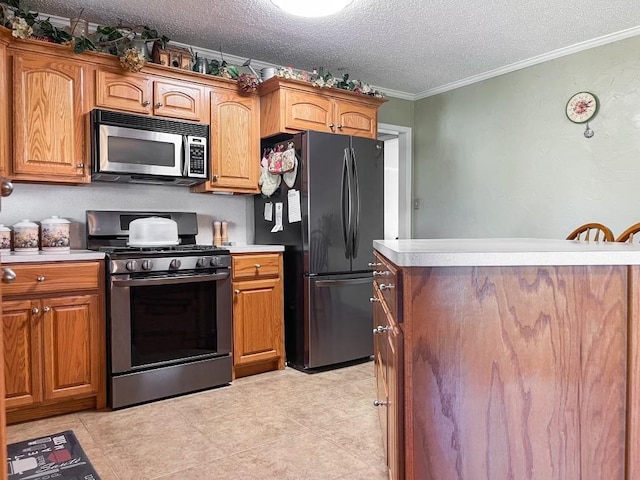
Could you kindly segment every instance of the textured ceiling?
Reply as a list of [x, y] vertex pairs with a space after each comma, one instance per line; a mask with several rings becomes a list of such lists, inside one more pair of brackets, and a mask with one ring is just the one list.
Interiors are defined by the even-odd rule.
[[335, 75], [344, 73], [388, 91], [396, 91], [419, 96], [454, 83], [564, 48], [633, 28], [640, 24], [640, 3], [636, 0], [539, 0], [535, 2], [506, 0], [393, 0], [386, 2], [378, 0], [355, 0], [341, 13], [320, 20], [288, 16], [267, 0], [150, 0], [146, 2], [131, 0], [22, 0], [35, 11], [73, 18], [84, 7], [83, 17], [93, 23], [115, 25], [120, 18], [125, 25], [147, 24], [175, 41], [274, 64], [309, 70], [320, 65]]

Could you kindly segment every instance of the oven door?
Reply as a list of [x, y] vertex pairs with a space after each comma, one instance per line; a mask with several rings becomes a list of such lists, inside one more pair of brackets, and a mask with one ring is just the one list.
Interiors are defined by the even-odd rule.
[[231, 286], [229, 269], [221, 269], [211, 273], [178, 274], [168, 276], [133, 278], [129, 275], [113, 275], [110, 279], [110, 320], [109, 324], [111, 373], [115, 374], [180, 363], [229, 354], [231, 350]]
[[99, 124], [97, 135], [97, 157], [96, 167], [97, 173], [115, 173], [179, 177], [183, 176], [182, 167], [182, 161], [185, 138], [178, 134], [144, 130], [103, 124]]

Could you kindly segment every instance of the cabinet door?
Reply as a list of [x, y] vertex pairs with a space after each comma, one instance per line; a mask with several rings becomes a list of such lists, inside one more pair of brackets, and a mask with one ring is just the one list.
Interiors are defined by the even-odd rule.
[[10, 110], [8, 104], [10, 84], [10, 80], [8, 77], [8, 71], [6, 47], [0, 38], [0, 138], [4, 139], [0, 143], [0, 176], [7, 176], [8, 167], [8, 163], [10, 156], [10, 140], [11, 136], [9, 127], [10, 119]]
[[204, 117], [205, 109], [203, 105], [204, 99], [204, 88], [194, 84], [188, 84], [183, 82], [164, 80], [155, 80], [153, 86], [153, 98], [154, 106], [153, 113], [159, 116], [189, 120], [201, 122], [205, 121]]
[[285, 112], [285, 128], [296, 130], [312, 130], [324, 132], [333, 132], [331, 125], [333, 125], [332, 102], [329, 98], [319, 95], [294, 91], [285, 91], [285, 100], [284, 104]]
[[403, 369], [402, 365], [403, 355], [402, 333], [397, 326], [392, 323], [393, 328], [386, 333], [387, 347], [387, 385], [388, 389], [387, 412], [387, 427], [388, 431], [387, 448], [387, 460], [390, 480], [400, 480], [404, 478], [404, 429], [403, 424], [404, 420], [403, 397], [402, 393], [403, 385]]
[[144, 114], [150, 114], [152, 111], [151, 103], [152, 99], [152, 92], [151, 81], [147, 76], [120, 72], [104, 71], [100, 70], [96, 72], [96, 106], [101, 107], [135, 113]]
[[99, 385], [100, 351], [98, 326], [99, 310], [98, 295], [84, 295], [80, 296], [52, 297], [42, 300], [43, 309], [44, 399], [49, 400], [98, 392]]
[[[373, 310], [374, 348], [374, 364], [376, 392], [376, 398], [377, 402], [388, 402], [387, 374], [387, 341], [386, 336], [379, 332], [378, 326], [383, 328], [387, 325], [386, 315], [380, 298], [378, 294], [374, 294]], [[377, 410], [382, 434], [382, 438], [384, 446], [385, 458], [388, 463], [388, 436], [387, 431], [388, 427], [387, 420], [387, 409], [382, 406], [378, 406]]]
[[373, 138], [377, 138], [377, 106], [371, 106], [354, 103], [344, 100], [336, 100], [334, 104], [335, 119], [336, 125], [336, 133]]
[[41, 354], [41, 327], [40, 323], [42, 318], [39, 301], [21, 300], [23, 301], [3, 301], [3, 331], [4, 365], [6, 406], [9, 410], [14, 407], [31, 405], [42, 400]]
[[211, 94], [211, 170], [212, 179], [210, 184], [213, 189], [217, 188], [248, 193], [259, 193], [258, 183], [260, 155], [259, 120], [259, 98], [254, 96], [243, 96], [236, 92], [217, 90]]
[[234, 365], [242, 365], [280, 359], [282, 355], [283, 333], [283, 297], [282, 282], [280, 278], [234, 282], [233, 316], [234, 330], [234, 350], [233, 355]]
[[14, 90], [13, 103], [14, 152], [13, 172], [16, 179], [36, 179], [80, 183], [84, 182], [84, 120], [83, 82], [84, 72], [83, 65], [74, 61], [21, 53], [13, 57], [13, 70]]

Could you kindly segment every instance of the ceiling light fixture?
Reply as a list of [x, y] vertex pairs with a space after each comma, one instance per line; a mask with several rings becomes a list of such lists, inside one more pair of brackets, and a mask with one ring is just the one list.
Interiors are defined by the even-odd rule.
[[274, 4], [286, 12], [294, 15], [308, 17], [321, 17], [331, 15], [340, 11], [352, 2], [352, 0], [272, 0], [273, 5]]

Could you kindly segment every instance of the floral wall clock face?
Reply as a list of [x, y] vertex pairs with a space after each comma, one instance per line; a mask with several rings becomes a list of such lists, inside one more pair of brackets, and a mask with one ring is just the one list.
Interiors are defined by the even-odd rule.
[[570, 121], [578, 124], [585, 123], [594, 117], [598, 110], [599, 104], [597, 97], [593, 94], [589, 92], [579, 92], [572, 96], [569, 100], [566, 106], [566, 114]]

